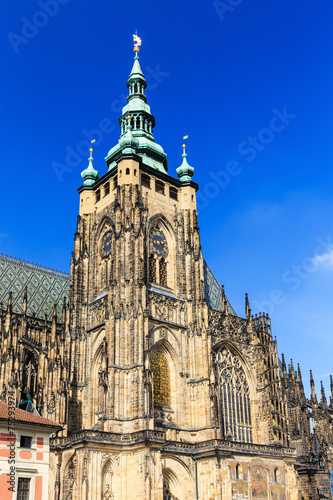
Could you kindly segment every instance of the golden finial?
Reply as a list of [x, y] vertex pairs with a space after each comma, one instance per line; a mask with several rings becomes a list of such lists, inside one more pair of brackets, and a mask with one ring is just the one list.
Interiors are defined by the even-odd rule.
[[138, 48], [140, 47], [142, 42], [140, 37], [137, 36], [137, 32], [136, 30], [136, 34], [133, 34], [134, 48], [135, 49], [133, 49], [136, 54], [138, 53], [140, 49]]
[[[185, 152], [186, 149], [186, 145], [185, 142], [182, 146], [182, 147], [184, 151], [185, 154], [186, 150]], [[188, 135], [184, 136], [183, 135], [183, 140], [184, 140], [188, 139]]]
[[[91, 153], [93, 152], [93, 148], [91, 147], [89, 150], [90, 154]], [[95, 140], [96, 139], [91, 140], [91, 144], [92, 144], [96, 141]]]

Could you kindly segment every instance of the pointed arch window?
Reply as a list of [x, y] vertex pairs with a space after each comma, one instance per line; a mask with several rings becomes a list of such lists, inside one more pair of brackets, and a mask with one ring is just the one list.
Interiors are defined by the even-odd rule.
[[153, 376], [153, 389], [154, 395], [153, 400], [155, 406], [167, 407], [167, 408], [171, 407], [171, 396], [170, 377], [170, 373], [169, 364], [165, 353], [160, 349], [154, 353], [151, 363], [151, 368]]
[[150, 255], [149, 260], [149, 281], [152, 282], [157, 283], [164, 286], [168, 286], [168, 268], [167, 264], [168, 248], [168, 244], [164, 234], [157, 226], [153, 229], [152, 229], [149, 235], [149, 251]]
[[164, 477], [163, 482], [163, 500], [178, 500], [171, 492], [170, 483], [168, 479]]
[[242, 442], [253, 442], [253, 434], [251, 416], [250, 393], [248, 384], [244, 370], [238, 357], [224, 345], [217, 352], [215, 356], [215, 362], [218, 378], [219, 388], [222, 434], [224, 438]]

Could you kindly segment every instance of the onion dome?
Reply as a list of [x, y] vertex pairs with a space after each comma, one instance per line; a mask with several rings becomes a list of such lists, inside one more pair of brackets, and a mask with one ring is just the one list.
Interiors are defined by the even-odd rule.
[[184, 143], [183, 145], [183, 152], [182, 156], [183, 158], [183, 162], [181, 166], [176, 169], [177, 174], [181, 181], [182, 182], [192, 181], [191, 180], [191, 179], [194, 174], [194, 168], [188, 164], [187, 159], [186, 161], [187, 156], [186, 151], [186, 147]]
[[84, 182], [84, 186], [92, 186], [99, 177], [99, 174], [97, 170], [94, 169], [93, 165], [93, 161], [92, 154], [93, 150], [94, 149], [90, 148], [90, 154], [88, 167], [83, 171], [81, 173], [81, 177], [83, 178]]

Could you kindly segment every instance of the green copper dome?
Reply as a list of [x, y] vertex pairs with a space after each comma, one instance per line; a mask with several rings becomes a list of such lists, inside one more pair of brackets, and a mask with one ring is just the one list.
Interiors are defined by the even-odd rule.
[[94, 169], [93, 164], [92, 152], [92, 148], [91, 147], [90, 152], [89, 163], [87, 168], [83, 171], [82, 170], [81, 177], [83, 178], [84, 182], [84, 186], [92, 186], [99, 177], [99, 174], [97, 170]]
[[191, 179], [194, 174], [194, 168], [188, 164], [187, 159], [186, 161], [187, 155], [184, 147], [184, 151], [182, 155], [183, 159], [183, 162], [181, 166], [176, 169], [177, 174], [181, 181], [182, 182], [191, 181]]

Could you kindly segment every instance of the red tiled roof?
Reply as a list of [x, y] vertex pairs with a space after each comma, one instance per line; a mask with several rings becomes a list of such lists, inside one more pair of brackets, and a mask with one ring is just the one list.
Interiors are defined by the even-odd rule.
[[[62, 426], [55, 422], [27, 411], [15, 407], [15, 421], [18, 422], [25, 423], [38, 424], [43, 426], [47, 426], [61, 428]], [[4, 402], [0, 399], [0, 420], [8, 420], [8, 413], [9, 405]]]

